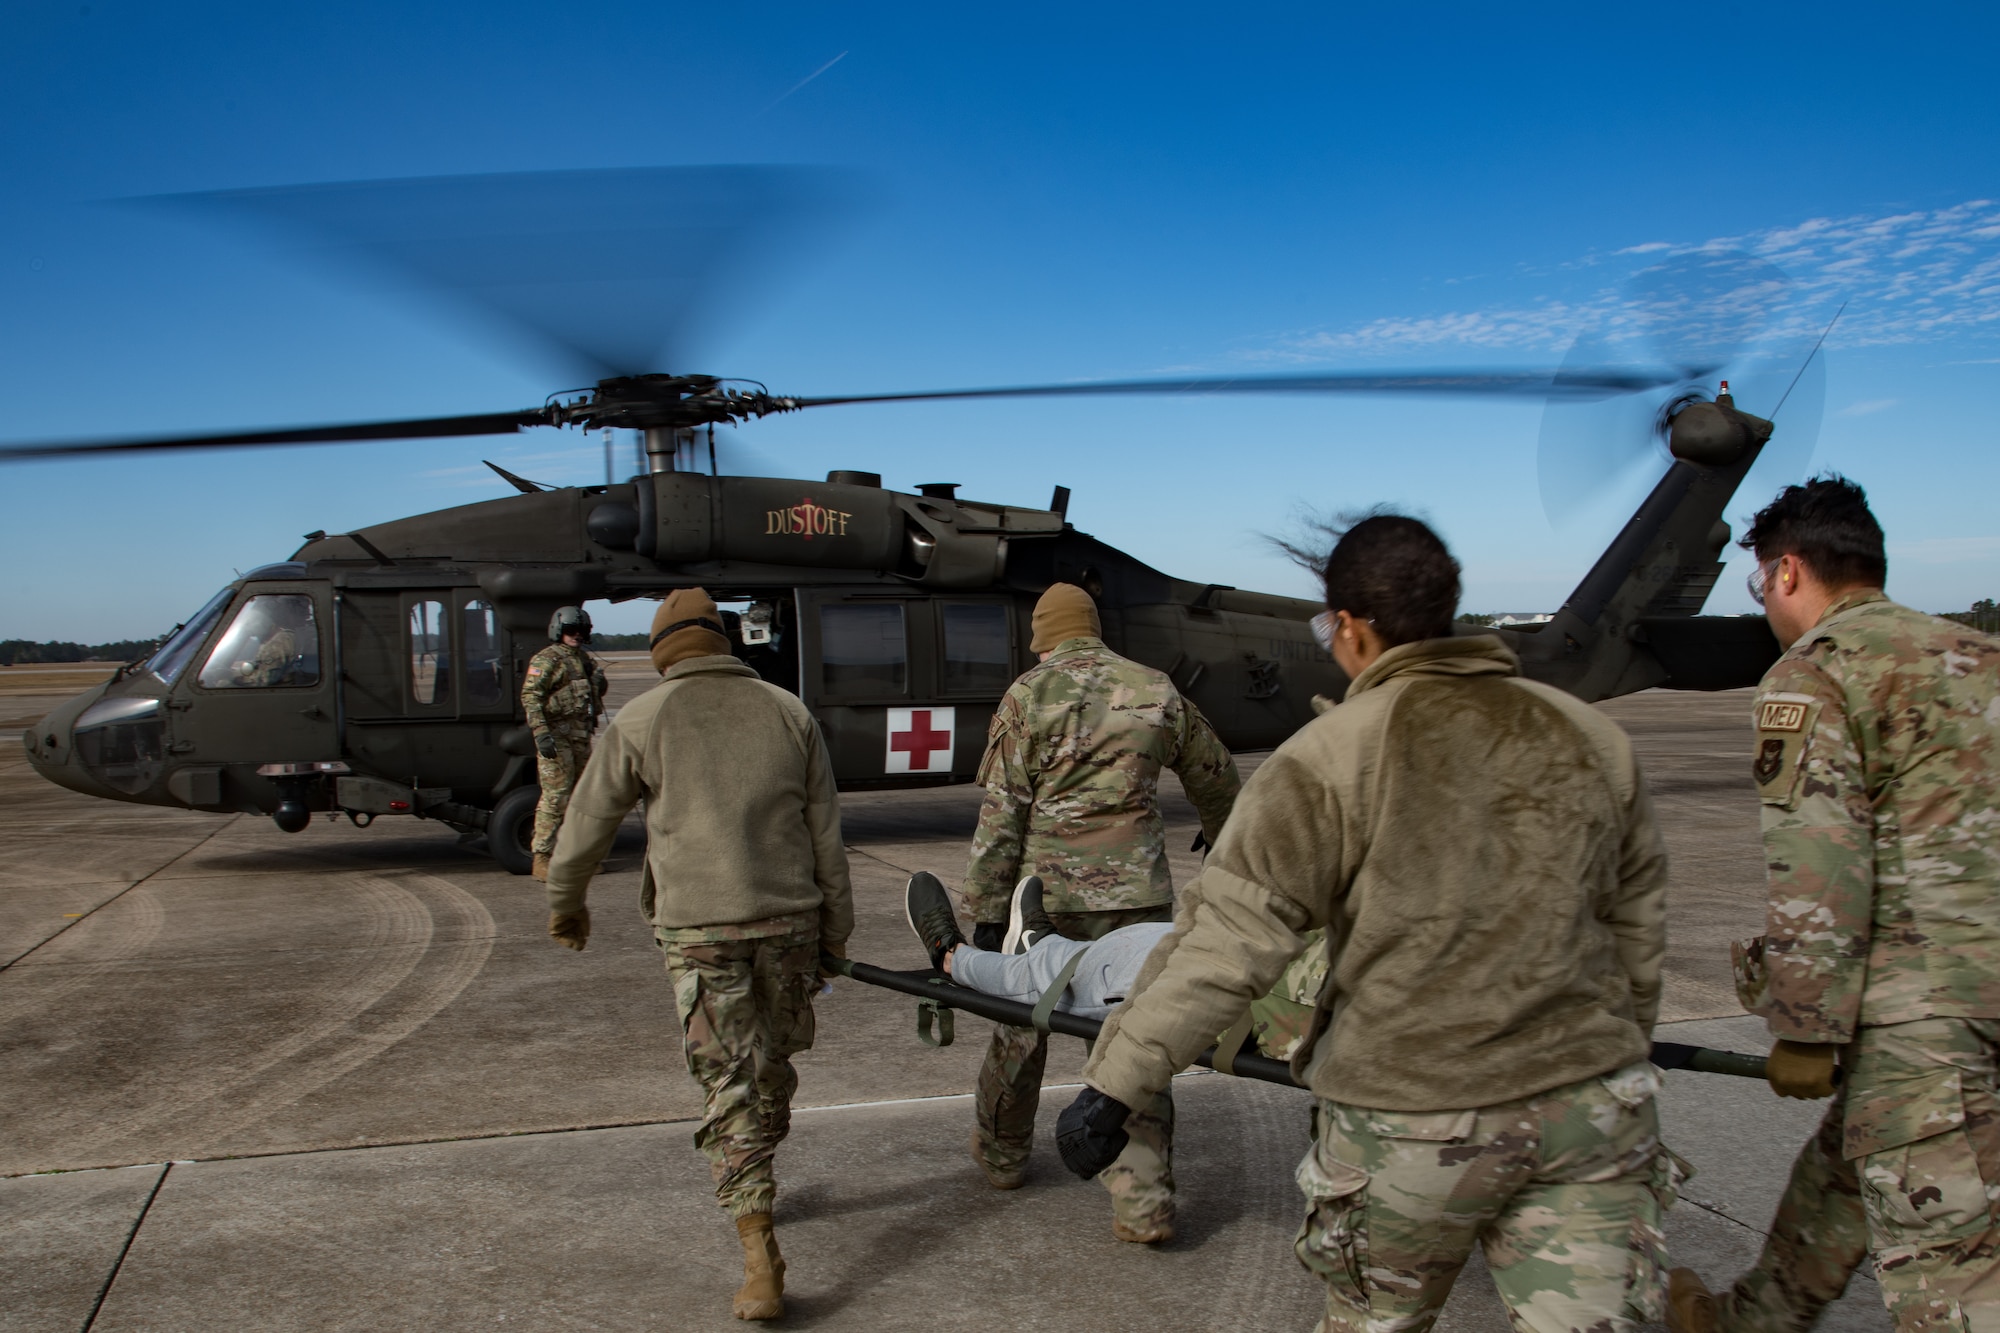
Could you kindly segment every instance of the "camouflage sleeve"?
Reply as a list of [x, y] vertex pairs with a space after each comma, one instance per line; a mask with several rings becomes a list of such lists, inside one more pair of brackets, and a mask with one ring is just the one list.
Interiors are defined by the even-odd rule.
[[546, 706], [553, 682], [553, 673], [548, 661], [539, 652], [531, 660], [524, 674], [521, 696], [527, 724], [533, 733], [538, 735], [548, 729]]
[[1809, 1042], [1847, 1043], [1855, 1036], [1867, 968], [1875, 894], [1872, 811], [1862, 755], [1852, 733], [1845, 692], [1820, 666], [1806, 659], [1786, 658], [1767, 673], [1756, 698], [1757, 748], [1753, 771], [1758, 784], [1769, 877], [1769, 895], [1764, 956], [1769, 978], [1761, 1011], [1776, 1037]]
[[584, 906], [589, 883], [615, 840], [620, 824], [644, 793], [637, 750], [624, 735], [615, 729], [595, 748], [577, 782], [560, 828], [548, 870], [547, 891], [552, 913], [573, 913]]
[[1617, 958], [1631, 988], [1635, 1019], [1649, 1038], [1659, 1016], [1663, 985], [1662, 971], [1666, 945], [1666, 892], [1668, 877], [1667, 854], [1645, 781], [1634, 760], [1631, 776], [1634, 794], [1630, 804], [1620, 860], [1618, 889], [1603, 918], [1614, 936]]
[[1178, 752], [1172, 766], [1199, 815], [1206, 840], [1211, 846], [1217, 841], [1241, 786], [1235, 760], [1195, 704], [1179, 695]]
[[850, 870], [842, 837], [837, 787], [829, 755], [818, 723], [801, 704], [797, 709], [804, 730], [807, 789], [806, 819], [814, 851], [815, 879], [822, 896], [820, 911], [820, 939], [823, 949], [842, 955], [854, 925]]
[[977, 779], [986, 789], [961, 890], [976, 923], [1005, 921], [1016, 881], [1021, 874], [1027, 828], [1034, 801], [1034, 784], [1025, 759], [1026, 742], [1020, 699], [1010, 691], [996, 711]]

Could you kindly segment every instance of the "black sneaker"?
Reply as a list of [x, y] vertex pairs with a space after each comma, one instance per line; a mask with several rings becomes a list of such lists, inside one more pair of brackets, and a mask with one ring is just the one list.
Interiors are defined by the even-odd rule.
[[952, 949], [965, 942], [944, 886], [930, 872], [918, 872], [911, 877], [906, 888], [906, 918], [927, 951], [933, 969], [942, 970], [945, 957]]
[[1039, 877], [1031, 875], [1020, 880], [1011, 900], [1008, 930], [1001, 951], [1008, 954], [1026, 954], [1040, 939], [1057, 932], [1043, 905], [1044, 884]]

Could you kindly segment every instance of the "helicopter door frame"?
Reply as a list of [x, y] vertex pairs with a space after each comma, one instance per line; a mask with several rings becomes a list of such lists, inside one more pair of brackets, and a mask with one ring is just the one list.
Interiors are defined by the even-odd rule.
[[[168, 693], [174, 719], [169, 768], [315, 762], [338, 759], [341, 753], [337, 703], [339, 686], [330, 637], [337, 629], [330, 584], [319, 580], [250, 580], [237, 589], [226, 609]], [[305, 598], [315, 642], [312, 682], [255, 684], [248, 677], [262, 667], [249, 658], [232, 664], [211, 661], [227, 649], [248, 647], [232, 639], [254, 600], [269, 597]]]

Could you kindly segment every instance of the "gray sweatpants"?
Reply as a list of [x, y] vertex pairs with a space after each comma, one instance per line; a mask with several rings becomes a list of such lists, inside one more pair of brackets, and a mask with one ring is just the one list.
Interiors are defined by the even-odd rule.
[[966, 943], [953, 950], [951, 976], [956, 983], [986, 994], [1030, 1004], [1037, 1002], [1075, 955], [1085, 954], [1056, 1009], [1086, 1018], [1103, 1019], [1126, 998], [1144, 962], [1154, 948], [1174, 927], [1166, 921], [1125, 926], [1090, 944], [1051, 934], [1036, 942], [1026, 954], [1010, 955], [978, 949]]

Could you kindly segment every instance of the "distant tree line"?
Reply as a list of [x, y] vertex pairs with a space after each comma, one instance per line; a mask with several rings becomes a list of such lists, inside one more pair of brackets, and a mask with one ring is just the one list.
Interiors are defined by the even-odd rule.
[[146, 640], [127, 640], [91, 645], [62, 641], [36, 642], [16, 639], [0, 640], [0, 665], [8, 666], [34, 663], [69, 663], [99, 661], [125, 663], [149, 655], [162, 642], [158, 638]]
[[2000, 607], [1993, 598], [1976, 600], [1967, 611], [1940, 613], [1945, 617], [1986, 633], [2000, 632]]
[[622, 650], [643, 650], [649, 647], [650, 635], [645, 632], [622, 634], [593, 633], [589, 646], [594, 649], [613, 651]]

